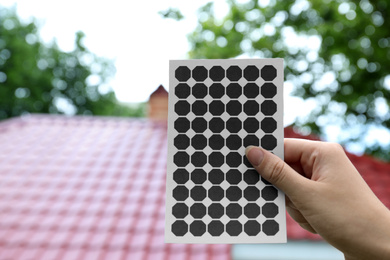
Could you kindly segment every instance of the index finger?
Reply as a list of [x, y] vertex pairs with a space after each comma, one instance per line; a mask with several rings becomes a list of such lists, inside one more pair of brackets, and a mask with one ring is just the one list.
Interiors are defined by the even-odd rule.
[[321, 146], [322, 142], [299, 139], [292, 139], [286, 138], [284, 141], [284, 159], [286, 163], [290, 165], [293, 169], [311, 179], [312, 174], [312, 170], [316, 159], [318, 154], [319, 147]]

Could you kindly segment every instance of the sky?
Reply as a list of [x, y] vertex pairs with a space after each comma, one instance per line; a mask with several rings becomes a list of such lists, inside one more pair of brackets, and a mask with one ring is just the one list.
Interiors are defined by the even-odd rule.
[[[92, 52], [99, 56], [113, 60], [117, 71], [115, 76], [110, 83], [119, 101], [133, 103], [144, 102], [148, 100], [150, 94], [160, 85], [169, 88], [169, 59], [186, 59], [189, 48], [187, 37], [197, 26], [197, 10], [211, 0], [184, 1], [180, 0], [151, 0], [147, 1], [99, 0], [33, 0], [1, 0], [0, 5], [7, 7], [16, 6], [17, 14], [22, 20], [31, 21], [32, 17], [36, 18], [39, 24], [42, 41], [51, 42], [54, 38], [62, 51], [70, 51], [74, 49], [75, 33], [82, 30], [85, 34], [85, 45]], [[304, 101], [300, 98], [289, 95], [294, 88], [291, 82], [285, 81], [284, 88], [284, 126], [292, 124], [296, 118], [305, 118], [317, 105], [311, 100]], [[286, 44], [293, 48], [304, 44], [310, 47], [315, 55], [320, 45], [320, 40], [313, 37], [309, 39], [301, 39], [293, 34], [289, 34]], [[186, 18], [180, 21], [162, 18], [158, 11], [166, 11], [169, 7], [178, 8]], [[342, 130], [338, 125], [329, 125], [325, 131], [326, 139], [330, 141], [338, 141]], [[214, 0], [215, 17], [221, 18], [229, 11], [225, 0]], [[377, 141], [378, 136], [383, 136], [384, 129], [379, 129], [381, 134], [369, 135]], [[358, 150], [362, 153], [361, 146], [350, 150]], [[260, 0], [262, 4], [267, 4], [268, 0]], [[390, 133], [387, 129], [386, 135], [390, 138]], [[249, 0], [236, 0], [243, 3]], [[390, 86], [390, 76], [387, 82]]]
[[[189, 44], [186, 36], [196, 28], [198, 9], [211, 0], [184, 1], [178, 0], [124, 1], [120, 0], [103, 1], [81, 0], [56, 1], [48, 0], [2, 0], [0, 5], [7, 7], [16, 6], [18, 16], [24, 21], [29, 22], [33, 17], [37, 19], [40, 29], [40, 36], [44, 42], [51, 42], [54, 38], [62, 51], [70, 51], [74, 49], [75, 33], [82, 30], [85, 34], [85, 45], [92, 52], [99, 56], [113, 60], [116, 68], [116, 75], [110, 83], [119, 101], [133, 103], [144, 102], [148, 100], [150, 94], [160, 85], [169, 88], [169, 60], [188, 58]], [[303, 104], [302, 99], [290, 96], [293, 86], [285, 83], [285, 125], [291, 124], [298, 115], [303, 116], [310, 113], [309, 104]], [[159, 13], [171, 7], [178, 8], [184, 16], [184, 20], [163, 19]], [[215, 17], [221, 18], [229, 11], [225, 0], [214, 0]], [[245, 3], [248, 0], [237, 0]], [[269, 0], [261, 0], [266, 4]]]
[[[36, 17], [41, 25], [41, 36], [44, 41], [49, 42], [55, 37], [60, 48], [65, 51], [71, 51], [74, 47], [75, 33], [80, 30], [86, 34], [85, 43], [88, 49], [99, 56], [107, 57], [114, 60], [117, 71], [115, 78], [111, 83], [119, 100], [127, 102], [139, 102], [146, 101], [152, 91], [161, 84], [168, 89], [168, 65], [170, 59], [186, 59], [189, 48], [186, 35], [195, 29], [197, 22], [197, 11], [200, 6], [208, 2], [204, 0], [190, 1], [182, 1], [178, 0], [166, 1], [153, 0], [149, 1], [127, 1], [117, 0], [105, 1], [77, 0], [59, 1], [37, 0], [1, 0], [3, 6], [11, 6], [16, 5], [18, 15], [23, 19], [28, 21], [31, 17]], [[170, 19], [164, 19], [157, 13], [170, 7], [179, 8], [186, 18], [180, 22]], [[223, 4], [225, 1], [215, 1]]]

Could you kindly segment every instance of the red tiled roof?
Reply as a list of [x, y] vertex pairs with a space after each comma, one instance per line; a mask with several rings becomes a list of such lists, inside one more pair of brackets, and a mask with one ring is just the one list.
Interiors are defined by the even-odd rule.
[[[230, 245], [177, 244], [164, 244], [164, 211], [166, 162], [166, 123], [140, 119], [92, 117], [74, 117], [39, 115], [23, 118], [18, 118], [0, 122], [0, 259], [162, 259], [195, 259], [223, 260], [230, 259]], [[373, 190], [386, 206], [390, 208], [390, 165], [367, 156], [360, 157], [348, 153], [349, 157]], [[302, 239], [317, 240], [321, 238], [304, 230], [287, 216], [287, 233], [289, 239]], [[285, 137], [305, 138], [288, 127], [285, 131]], [[308, 139], [317, 139], [314, 135]]]
[[92, 117], [40, 116], [36, 115], [25, 118], [18, 118], [0, 122], [0, 259], [149, 259], [154, 260], [193, 259], [230, 260], [230, 245], [206, 245], [164, 244], [164, 212], [166, 161], [166, 124], [144, 120]]

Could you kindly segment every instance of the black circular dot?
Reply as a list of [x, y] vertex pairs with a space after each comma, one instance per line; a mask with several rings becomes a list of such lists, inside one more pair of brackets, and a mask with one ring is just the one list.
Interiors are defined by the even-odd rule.
[[271, 65], [265, 65], [261, 70], [261, 77], [266, 81], [271, 81], [275, 79], [276, 78], [277, 72], [275, 68]]
[[237, 201], [242, 198], [242, 191], [239, 187], [235, 186], [230, 186], [226, 191], [226, 197], [231, 201]]
[[183, 82], [188, 80], [191, 76], [191, 72], [189, 68], [185, 66], [179, 66], [175, 71], [175, 76], [177, 80]]
[[183, 98], [183, 99], [187, 98], [190, 94], [190, 88], [187, 84], [183, 83], [178, 84], [175, 88], [175, 95], [179, 98]]
[[262, 225], [262, 229], [265, 234], [269, 236], [272, 236], [278, 233], [279, 229], [279, 224], [274, 220], [266, 220]]
[[186, 115], [190, 112], [190, 104], [188, 102], [181, 100], [177, 102], [174, 107], [175, 112], [179, 115], [185, 116]]
[[257, 218], [260, 214], [260, 207], [255, 203], [248, 203], [244, 208], [244, 214], [249, 218]]
[[208, 208], [208, 215], [212, 218], [219, 218], [223, 216], [224, 214], [224, 207], [219, 203], [212, 203]]
[[234, 116], [239, 115], [242, 111], [242, 105], [239, 101], [235, 100], [232, 100], [228, 102], [226, 106], [226, 112], [230, 115]]
[[176, 220], [172, 225], [171, 229], [173, 234], [175, 234], [177, 236], [184, 236], [188, 231], [188, 226], [186, 222], [182, 220]]
[[213, 184], [220, 184], [224, 179], [224, 173], [219, 169], [213, 169], [209, 172], [208, 176], [208, 180]]
[[197, 134], [191, 138], [191, 146], [195, 148], [196, 150], [200, 150], [206, 147], [207, 145], [207, 139], [204, 135], [198, 134]]
[[239, 170], [235, 169], [230, 169], [226, 174], [226, 180], [231, 184], [235, 184], [235, 185], [242, 181], [242, 174]]
[[259, 77], [259, 70], [256, 66], [250, 65], [251, 66], [247, 66], [244, 70], [244, 78], [249, 81], [254, 81], [258, 79]]
[[277, 123], [275, 119], [270, 117], [265, 117], [261, 122], [261, 129], [266, 133], [272, 133], [276, 130], [277, 126]]
[[221, 201], [219, 200], [223, 199], [225, 191], [220, 187], [218, 186], [212, 186], [208, 191], [208, 197], [213, 201]]
[[264, 135], [261, 140], [261, 145], [264, 149], [269, 150], [273, 150], [277, 145], [277, 139], [272, 135]]
[[202, 167], [206, 164], [207, 160], [207, 156], [202, 152], [196, 152], [191, 155], [191, 163], [196, 167]]
[[273, 218], [277, 216], [279, 212], [278, 206], [276, 204], [272, 203], [267, 203], [263, 205], [262, 209], [263, 215], [267, 218]]
[[212, 115], [217, 116], [221, 115], [225, 110], [225, 104], [222, 102], [218, 100], [213, 100], [209, 105], [209, 111]]
[[271, 116], [276, 113], [277, 107], [276, 103], [272, 100], [265, 100], [261, 105], [261, 111], [264, 115], [269, 116]]
[[238, 81], [242, 76], [242, 71], [240, 67], [236, 66], [230, 66], [227, 70], [227, 71], [226, 75], [229, 80], [234, 81]]
[[192, 130], [196, 132], [197, 133], [203, 133], [207, 128], [207, 121], [202, 117], [196, 117], [191, 123]]
[[189, 190], [184, 186], [178, 186], [174, 188], [172, 192], [173, 192], [173, 197], [178, 201], [183, 201], [187, 199], [189, 195]]
[[190, 129], [190, 122], [187, 118], [183, 117], [179, 117], [174, 123], [174, 128], [180, 133], [184, 133]]
[[196, 98], [200, 99], [204, 98], [207, 94], [207, 86], [202, 83], [196, 83], [192, 88], [192, 95]]
[[206, 192], [207, 192], [205, 188], [201, 186], [196, 186], [191, 189], [190, 194], [191, 198], [195, 201], [202, 201], [206, 196]]
[[201, 203], [194, 203], [190, 208], [190, 215], [196, 219], [197, 218], [201, 218], [206, 215], [206, 207]]
[[278, 192], [276, 188], [272, 186], [267, 186], [263, 188], [261, 192], [261, 196], [264, 200], [268, 201], [272, 201], [276, 199], [278, 195]]
[[192, 172], [191, 173], [191, 179], [193, 183], [198, 184], [202, 184], [206, 181], [207, 177], [207, 176], [206, 172], [202, 169], [196, 169]]
[[253, 186], [248, 186], [244, 191], [244, 197], [249, 201], [256, 201], [260, 196], [260, 192], [258, 188]]
[[241, 96], [242, 92], [242, 87], [237, 83], [232, 83], [227, 86], [226, 91], [227, 96], [231, 98], [237, 98]]
[[204, 221], [196, 220], [190, 224], [190, 233], [194, 235], [195, 236], [202, 236], [206, 231], [206, 227], [205, 223], [202, 222]]
[[225, 70], [220, 66], [214, 66], [210, 69], [209, 73], [209, 77], [214, 81], [221, 81], [225, 76]]
[[208, 232], [213, 236], [220, 236], [224, 231], [224, 227], [223, 223], [217, 220], [212, 220], [208, 225]]
[[248, 100], [248, 101], [244, 103], [244, 111], [247, 115], [251, 116], [255, 116], [260, 110], [260, 106], [259, 103], [254, 100]]
[[272, 83], [265, 83], [261, 88], [261, 93], [264, 98], [272, 98], [276, 95], [277, 91], [277, 90], [276, 86]]
[[226, 208], [226, 215], [231, 218], [239, 218], [242, 214], [242, 207], [237, 203], [230, 203]]
[[244, 122], [244, 128], [247, 133], [254, 133], [259, 129], [260, 125], [259, 121], [254, 117], [248, 117]]
[[244, 181], [248, 184], [253, 184], [251, 185], [257, 184], [257, 181], [258, 183], [260, 177], [259, 173], [255, 170], [247, 170], [244, 174]]
[[242, 128], [242, 124], [241, 120], [235, 117], [232, 117], [228, 119], [226, 123], [226, 129], [231, 133], [238, 133]]
[[260, 89], [258, 85], [254, 83], [249, 83], [244, 86], [244, 91], [243, 89], [244, 95], [248, 98], [256, 98], [259, 94]]
[[247, 147], [252, 145], [253, 146], [258, 146], [260, 145], [260, 141], [258, 137], [255, 135], [248, 134], [244, 139], [244, 147]]
[[238, 236], [242, 231], [242, 225], [239, 221], [235, 220], [231, 220], [231, 221], [227, 223], [226, 227], [226, 231], [229, 235], [234, 236]]
[[231, 167], [238, 167], [242, 162], [242, 155], [236, 152], [230, 152], [226, 157], [226, 163]]
[[248, 220], [244, 225], [244, 232], [250, 236], [254, 236], [258, 235], [261, 231], [261, 226], [257, 221], [253, 220]]
[[209, 88], [209, 95], [214, 98], [221, 98], [225, 93], [225, 88], [222, 84], [218, 83], [213, 83]]
[[190, 141], [187, 135], [182, 134], [178, 134], [174, 139], [174, 146], [178, 149], [183, 150], [188, 148], [189, 146]]
[[220, 135], [214, 134], [209, 139], [209, 145], [212, 149], [216, 150], [220, 150], [225, 144], [225, 142], [224, 138]]
[[204, 81], [208, 76], [208, 72], [206, 68], [202, 66], [198, 66], [194, 68], [192, 72], [192, 77], [197, 81]]
[[189, 212], [188, 206], [184, 203], [178, 203], [174, 205], [172, 209], [172, 214], [177, 218], [185, 218], [188, 214], [188, 210]]
[[207, 105], [204, 101], [198, 100], [192, 104], [192, 111], [195, 115], [199, 116], [203, 116], [207, 111]]
[[225, 127], [225, 122], [220, 118], [213, 117], [209, 122], [209, 129], [214, 133], [218, 133], [222, 132], [222, 131]]
[[218, 152], [212, 152], [209, 156], [209, 161], [208, 161], [211, 166], [216, 167], [221, 167], [224, 162], [224, 157], [222, 153]]
[[242, 139], [237, 135], [233, 134], [229, 136], [228, 137], [226, 140], [226, 146], [231, 150], [238, 150], [242, 145]]
[[174, 158], [173, 159], [175, 164], [180, 167], [184, 167], [188, 165], [189, 163], [189, 155], [185, 152], [177, 152], [174, 156]]
[[189, 172], [187, 170], [183, 169], [177, 169], [173, 174], [173, 179], [176, 183], [181, 184], [185, 184], [189, 179]]

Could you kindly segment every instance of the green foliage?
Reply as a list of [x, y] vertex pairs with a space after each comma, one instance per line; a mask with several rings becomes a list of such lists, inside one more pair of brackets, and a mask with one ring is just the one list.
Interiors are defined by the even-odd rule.
[[159, 14], [164, 18], [169, 18], [173, 19], [177, 21], [184, 19], [184, 17], [180, 11], [181, 10], [179, 10], [175, 8], [168, 8], [168, 9], [164, 11], [160, 11]]
[[142, 116], [142, 110], [130, 111], [117, 102], [114, 93], [107, 83], [115, 73], [115, 69], [111, 61], [99, 57], [88, 51], [83, 42], [85, 35], [81, 32], [76, 33], [75, 49], [71, 52], [64, 52], [58, 49], [54, 41], [51, 45], [42, 43], [38, 33], [38, 29], [35, 23], [23, 24], [17, 17], [14, 9], [0, 9], [0, 120], [6, 118], [28, 113], [47, 113], [95, 115], [131, 116]]
[[289, 1], [279, 0], [262, 1], [254, 0], [242, 1], [228, 0], [229, 12], [221, 20], [215, 17], [212, 2], [200, 8], [199, 23], [197, 29], [189, 35], [189, 40], [192, 46], [189, 54], [191, 58], [232, 58], [244, 54], [254, 57], [280, 57], [285, 59], [285, 80], [295, 86], [294, 94], [306, 100], [314, 100], [317, 106], [308, 117], [297, 117], [295, 125], [308, 128], [313, 132], [319, 134], [324, 133], [328, 126], [335, 125], [342, 129], [342, 134], [338, 137], [341, 143], [348, 145], [357, 143], [365, 148], [367, 152], [388, 160], [390, 147], [386, 147], [377, 142], [372, 143], [366, 142], [369, 129], [375, 128], [390, 129], [389, 103], [390, 99], [390, 85], [384, 81], [390, 82], [390, 2], [383, 0], [368, 1], [314, 0], [310, 1], [302, 0]]

